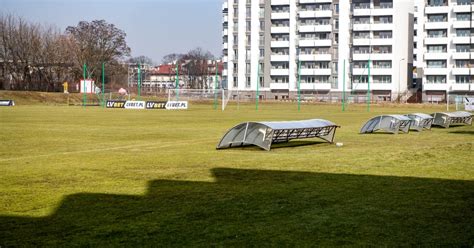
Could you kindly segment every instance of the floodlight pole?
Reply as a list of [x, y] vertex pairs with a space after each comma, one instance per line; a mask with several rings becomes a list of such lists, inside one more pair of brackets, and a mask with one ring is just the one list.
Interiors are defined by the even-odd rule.
[[370, 99], [371, 101], [370, 96], [370, 62], [371, 62], [370, 58], [369, 58], [367, 66], [368, 66], [368, 80], [367, 97], [367, 112], [370, 112]]
[[260, 77], [260, 63], [258, 63], [257, 73], [257, 77], [256, 94], [256, 109], [258, 112], [259, 102], [259, 89], [260, 79], [259, 81]]
[[300, 56], [300, 52], [298, 48], [298, 51], [298, 81], [297, 86], [298, 102], [298, 111], [300, 111], [301, 106], [301, 94], [300, 90], [301, 78], [301, 61], [299, 57]]
[[138, 98], [136, 99], [140, 100], [141, 92], [141, 65], [142, 64], [138, 63]]
[[217, 93], [216, 89], [217, 90], [218, 74], [218, 65], [216, 60], [216, 65], [215, 69], [216, 71], [215, 75], [214, 88], [214, 108], [216, 111], [217, 107]]
[[176, 61], [176, 77], [175, 81], [176, 97], [176, 101], [179, 101], [179, 87], [178, 89], [179, 85], [179, 72], [178, 61]]
[[105, 95], [105, 64], [103, 61], [102, 66], [102, 104], [105, 109], [105, 98], [104, 93]]
[[83, 106], [85, 109], [87, 97], [86, 94], [86, 69], [87, 71], [86, 63], [84, 63], [83, 68], [83, 85], [84, 83], [83, 90]]
[[400, 83], [401, 79], [401, 75], [400, 71], [401, 67], [401, 61], [403, 61], [406, 59], [404, 58], [403, 58], [399, 60], [399, 67], [398, 74], [399, 72], [398, 88], [398, 103], [400, 103], [401, 93], [401, 81]]
[[346, 60], [344, 60], [343, 63], [343, 88], [342, 103], [342, 110], [344, 113], [345, 109], [345, 96], [346, 98], [345, 93], [345, 76], [346, 76], [345, 72], [345, 68]]

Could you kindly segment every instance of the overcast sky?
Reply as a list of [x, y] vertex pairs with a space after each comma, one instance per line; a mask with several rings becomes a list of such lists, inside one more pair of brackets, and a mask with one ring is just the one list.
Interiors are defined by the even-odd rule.
[[221, 56], [221, 35], [222, 17], [221, 8], [223, 0], [0, 0], [0, 14], [13, 14], [25, 18], [26, 20], [56, 26], [64, 31], [67, 26], [76, 26], [80, 20], [90, 21], [103, 19], [125, 31], [127, 35], [127, 42], [132, 51], [132, 56], [144, 55], [153, 59], [155, 63], [160, 63], [163, 56], [172, 53], [184, 53], [199, 46], [217, 56]]

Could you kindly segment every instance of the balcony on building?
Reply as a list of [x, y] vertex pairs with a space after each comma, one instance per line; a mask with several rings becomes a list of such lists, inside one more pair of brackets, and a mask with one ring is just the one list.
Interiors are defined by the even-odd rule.
[[278, 19], [289, 19], [290, 17], [290, 13], [286, 12], [276, 12], [278, 13], [272, 12], [271, 17], [271, 19], [277, 20]]
[[[387, 1], [382, 0], [380, 1], [374, 1], [374, 7], [371, 13], [374, 16], [378, 16], [383, 15], [381, 16], [388, 15], [393, 15], [394, 11], [393, 10], [393, 4], [392, 0], [385, 0]], [[395, 1], [397, 0], [393, 0]]]
[[460, 13], [471, 12], [472, 10], [470, 5], [474, 3], [471, 2], [471, 0], [453, 0], [453, 5], [454, 3], [453, 10], [456, 13], [462, 12]]
[[448, 73], [448, 69], [446, 68], [431, 68], [425, 67], [423, 73], [424, 71], [424, 75], [447, 75]]
[[450, 0], [425, 0], [427, 1], [425, 9], [425, 14], [447, 13], [450, 11], [450, 7], [448, 5], [448, 1]]
[[449, 88], [448, 87], [446, 83], [429, 83], [427, 82], [423, 84], [423, 90], [426, 91], [445, 91]]
[[290, 27], [288, 26], [272, 26], [271, 29], [271, 33], [289, 33], [290, 31]]
[[278, 48], [289, 47], [290, 44], [289, 41], [285, 40], [272, 40], [271, 43], [271, 47], [274, 48]]
[[367, 0], [363, 2], [357, 2], [352, 4], [352, 9], [354, 17], [355, 16], [371, 16], [371, 11], [372, 13], [371, 7], [370, 0]]
[[272, 6], [275, 5], [290, 5], [290, 0], [271, 0], [271, 4]]
[[300, 54], [298, 58], [299, 60], [304, 61], [331, 61], [332, 59], [332, 55], [328, 53], [316, 54], [317, 53], [313, 54]]
[[327, 91], [331, 90], [331, 83], [301, 83], [300, 85], [300, 89], [303, 90], [312, 90]]
[[[457, 36], [457, 35], [453, 37], [452, 40], [454, 44], [465, 44], [474, 43], [474, 37], [464, 36], [465, 35], [460, 36]], [[474, 28], [474, 25], [473, 26]]]
[[289, 84], [287, 83], [283, 83], [271, 82], [270, 85], [270, 89], [273, 90], [285, 90], [289, 89]]
[[[429, 30], [431, 29], [435, 29], [437, 30], [442, 29], [446, 29], [450, 28], [450, 25], [447, 18], [447, 15], [441, 14], [439, 18], [434, 16], [439, 16], [437, 15], [433, 15], [433, 16], [430, 20], [429, 18], [425, 24], [425, 29]], [[442, 18], [440, 17], [443, 16]]]
[[330, 5], [331, 4], [322, 4], [318, 5], [302, 5], [299, 9], [298, 14], [300, 18], [328, 18], [332, 17], [332, 11]]
[[222, 6], [222, 9], [223, 11], [228, 10], [228, 3], [229, 2], [225, 1]]
[[331, 75], [331, 69], [329, 68], [301, 68], [301, 75], [324, 75], [328, 76]]
[[453, 75], [469, 75], [471, 70], [470, 68], [455, 68], [457, 67], [454, 68], [453, 67], [451, 71]]
[[331, 46], [332, 42], [331, 44], [332, 40], [330, 39], [324, 39], [310, 38], [306, 38], [304, 39], [300, 39], [298, 43], [299, 46], [302, 47], [316, 47], [320, 46], [323, 47], [327, 47]]
[[424, 53], [424, 59], [427, 60], [445, 60], [449, 58], [449, 54], [446, 52], [434, 52], [426, 51], [428, 52]]
[[289, 61], [289, 55], [282, 55], [276, 54], [272, 54], [270, 58], [271, 61]]
[[425, 45], [430, 45], [443, 44], [447, 44], [449, 40], [448, 39], [447, 37], [426, 37], [424, 41], [425, 43]]
[[301, 32], [331, 32], [332, 30], [332, 26], [329, 24], [325, 25], [313, 24], [300, 24], [299, 28], [298, 26], [298, 31]]
[[289, 74], [289, 69], [283, 69], [275, 68], [271, 68], [270, 72], [271, 76], [288, 76]]

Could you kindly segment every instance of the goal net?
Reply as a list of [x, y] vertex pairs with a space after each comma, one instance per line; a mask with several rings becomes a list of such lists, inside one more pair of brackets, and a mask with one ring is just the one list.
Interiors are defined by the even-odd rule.
[[217, 90], [211, 89], [168, 89], [168, 101], [182, 101], [209, 102], [214, 104], [218, 106], [224, 111], [226, 107], [228, 102], [232, 95], [231, 91], [227, 89], [215, 89]]

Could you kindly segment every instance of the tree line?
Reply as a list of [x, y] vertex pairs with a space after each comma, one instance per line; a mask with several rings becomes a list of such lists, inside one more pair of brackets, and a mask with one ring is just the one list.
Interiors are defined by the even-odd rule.
[[115, 76], [126, 74], [126, 69], [120, 62], [125, 57], [130, 55], [130, 50], [125, 41], [126, 33], [103, 20], [97, 20], [90, 22], [81, 21], [77, 26], [70, 26], [63, 32], [52, 26], [46, 26], [26, 21], [22, 18], [11, 15], [0, 15], [0, 89], [53, 91], [59, 88], [64, 81], [76, 82], [83, 77], [83, 64], [87, 64], [86, 77], [97, 81], [101, 76], [101, 65], [106, 62], [109, 69], [107, 76], [109, 81]]
[[[29, 22], [22, 18], [7, 14], [0, 14], [0, 90], [58, 91], [62, 88], [62, 82], [77, 82], [84, 77], [84, 64], [86, 64], [86, 78], [102, 82], [102, 64], [105, 63], [106, 69], [105, 79], [106, 83], [114, 83], [123, 84], [127, 82], [127, 68], [129, 63], [142, 63], [153, 64], [152, 60], [146, 56], [130, 57], [131, 51], [126, 42], [126, 33], [114, 25], [103, 20], [81, 21], [75, 26], [68, 26], [63, 32], [55, 27]], [[185, 54], [174, 54], [166, 55], [163, 59], [162, 63], [182, 63], [186, 61], [188, 73], [194, 75], [206, 74], [204, 61], [215, 59], [211, 53], [200, 48], [196, 48]], [[193, 84], [200, 85], [195, 79]]]

